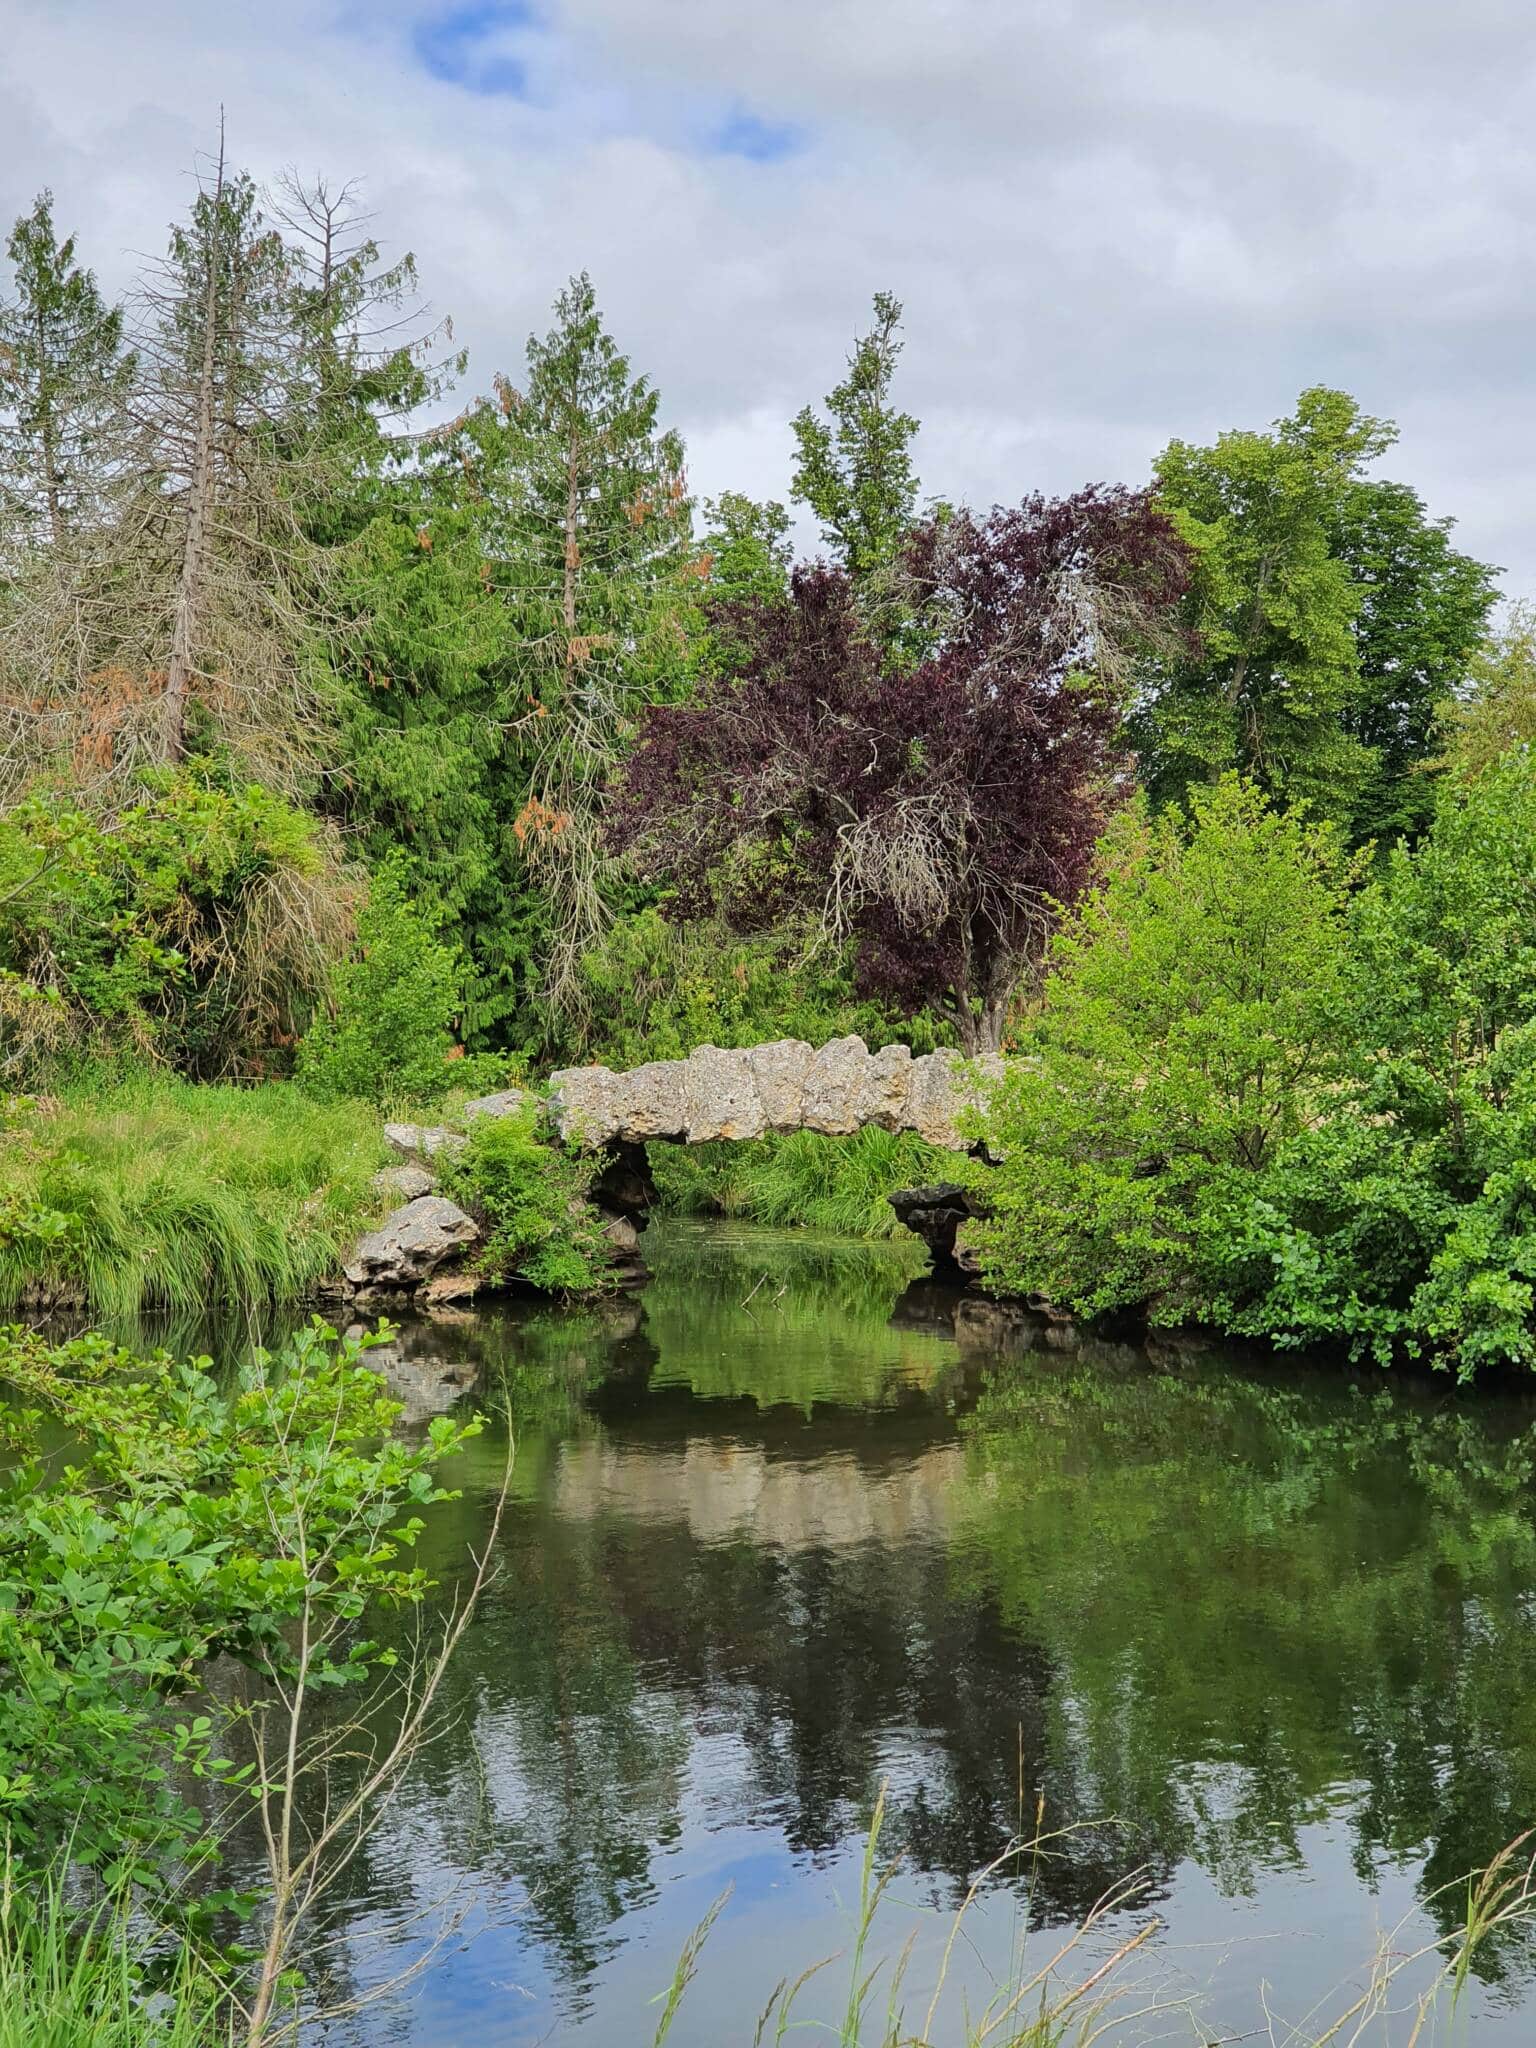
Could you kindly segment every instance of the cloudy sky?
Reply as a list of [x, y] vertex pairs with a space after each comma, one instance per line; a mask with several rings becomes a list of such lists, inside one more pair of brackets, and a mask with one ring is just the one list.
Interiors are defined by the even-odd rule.
[[1536, 593], [1536, 385], [1533, 381], [1536, 13], [1524, 0], [893, 0], [30, 0], [0, 0], [0, 215], [9, 220], [47, 182], [105, 281], [125, 284], [139, 252], [158, 252], [226, 105], [232, 154], [263, 179], [287, 166], [364, 179], [386, 243], [416, 251], [426, 292], [471, 350], [471, 382], [520, 366], [523, 342], [569, 271], [590, 269], [612, 328], [687, 436], [695, 488], [787, 492], [790, 414], [832, 383], [875, 289], [894, 289], [908, 309], [902, 397], [924, 422], [919, 454], [926, 489], [983, 504], [1100, 478], [1141, 480], [1162, 442], [1270, 420], [1309, 382], [1338, 382], [1402, 428], [1387, 467], [1459, 521], [1462, 544], [1505, 566], [1507, 589]]

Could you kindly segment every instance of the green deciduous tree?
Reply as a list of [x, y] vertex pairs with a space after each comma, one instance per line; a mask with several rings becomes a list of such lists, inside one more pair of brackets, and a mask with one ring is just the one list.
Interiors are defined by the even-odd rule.
[[1133, 729], [1156, 800], [1177, 800], [1191, 784], [1236, 768], [1283, 801], [1302, 799], [1362, 837], [1421, 826], [1428, 808], [1415, 768], [1432, 748], [1432, 708], [1463, 676], [1492, 604], [1491, 571], [1450, 547], [1448, 523], [1432, 521], [1409, 488], [1368, 478], [1364, 472], [1396, 439], [1392, 424], [1370, 417], [1342, 392], [1313, 388], [1270, 432], [1224, 432], [1210, 448], [1173, 441], [1158, 462], [1158, 493], [1199, 560], [1188, 616], [1200, 639], [1198, 655], [1150, 670]]
[[1459, 775], [1475, 776], [1497, 763], [1509, 749], [1536, 744], [1536, 607], [1524, 601], [1510, 606], [1507, 617], [1476, 652], [1469, 665], [1467, 692], [1438, 705], [1440, 753], [1432, 765]]
[[1145, 1306], [1157, 1320], [1177, 1322], [1204, 1308], [1206, 1235], [1234, 1186], [1263, 1170], [1286, 1140], [1319, 1116], [1347, 1043], [1346, 870], [1330, 832], [1272, 808], [1258, 789], [1230, 777], [1192, 794], [1188, 834], [1177, 816], [1130, 813], [1105, 844], [1105, 879], [1068, 918], [1052, 945], [1043, 1005], [1018, 1063], [997, 1090], [989, 1127], [1006, 1156], [996, 1176], [998, 1217], [986, 1232], [985, 1270], [994, 1282], [1086, 1312]]
[[1351, 576], [1359, 601], [1354, 627], [1360, 684], [1342, 716], [1346, 731], [1371, 751], [1371, 762], [1355, 800], [1349, 824], [1353, 838], [1388, 843], [1403, 833], [1415, 836], [1426, 828], [1434, 812], [1434, 786], [1424, 767], [1435, 746], [1437, 709], [1474, 675], [1495, 596], [1494, 570], [1451, 545], [1452, 521], [1431, 519], [1417, 493], [1404, 484], [1366, 478], [1355, 480], [1344, 494], [1333, 529], [1333, 548]]

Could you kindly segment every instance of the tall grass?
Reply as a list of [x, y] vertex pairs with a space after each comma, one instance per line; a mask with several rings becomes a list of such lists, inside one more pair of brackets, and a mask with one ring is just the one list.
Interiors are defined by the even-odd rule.
[[884, 1239], [904, 1233], [887, 1200], [896, 1189], [957, 1178], [965, 1163], [956, 1154], [934, 1147], [911, 1132], [893, 1133], [871, 1126], [843, 1138], [804, 1131], [746, 1142], [726, 1141], [696, 1146], [656, 1145], [650, 1148], [650, 1163], [664, 1212], [685, 1215], [723, 1215], [774, 1226], [799, 1226], [849, 1236]]
[[87, 1305], [96, 1317], [113, 1320], [160, 1308], [184, 1316], [218, 1306], [254, 1307], [298, 1301], [335, 1268], [350, 1239], [379, 1205], [369, 1182], [386, 1155], [376, 1113], [359, 1104], [317, 1105], [283, 1083], [248, 1089], [190, 1084], [143, 1075], [15, 1107], [0, 1138], [0, 1310], [50, 1298]]
[[114, 1900], [85, 1915], [71, 1908], [63, 1882], [55, 1878], [23, 1895], [13, 1888], [9, 1868], [0, 1869], [0, 2048], [226, 2048], [232, 2038], [229, 2025], [218, 2018], [219, 1989], [203, 1980], [184, 1950], [156, 1991], [146, 1992], [141, 1953], [129, 1909]]

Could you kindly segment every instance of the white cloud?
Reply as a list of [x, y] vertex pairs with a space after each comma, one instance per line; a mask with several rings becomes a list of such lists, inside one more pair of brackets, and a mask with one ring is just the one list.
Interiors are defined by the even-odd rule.
[[[569, 271], [590, 268], [613, 328], [689, 438], [696, 488], [788, 489], [788, 415], [833, 382], [874, 289], [894, 288], [909, 309], [903, 398], [926, 422], [920, 453], [927, 490], [986, 501], [1108, 476], [1138, 480], [1161, 441], [1272, 418], [1310, 381], [1338, 381], [1405, 429], [1391, 467], [1462, 522], [1462, 541], [1508, 567], [1511, 588], [1536, 588], [1536, 491], [1525, 456], [1536, 420], [1527, 362], [1536, 295], [1524, 244], [1536, 183], [1527, 115], [1536, 33], [1526, 0], [1306, 0], [1236, 9], [1220, 0], [792, 0], [701, 8], [692, 0], [541, 0], [535, 8], [387, 0], [348, 12], [299, 0], [216, 6], [184, 0], [0, 0], [0, 216], [20, 212], [44, 182], [107, 280], [126, 283], [135, 251], [158, 251], [225, 102], [233, 152], [262, 178], [289, 164], [364, 177], [385, 238], [416, 250], [426, 291], [471, 347], [473, 381], [510, 369]], [[525, 99], [431, 75], [418, 32], [447, 22], [485, 60], [524, 67]], [[799, 150], [769, 163], [710, 153], [736, 114], [799, 131]]]

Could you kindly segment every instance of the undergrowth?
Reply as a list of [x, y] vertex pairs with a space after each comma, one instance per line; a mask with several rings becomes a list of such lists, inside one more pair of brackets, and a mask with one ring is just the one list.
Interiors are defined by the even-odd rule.
[[682, 1215], [725, 1215], [768, 1225], [799, 1226], [849, 1236], [884, 1239], [904, 1234], [887, 1198], [901, 1188], [960, 1178], [966, 1163], [960, 1155], [932, 1146], [912, 1132], [893, 1133], [870, 1125], [847, 1137], [830, 1137], [804, 1131], [747, 1142], [728, 1141], [692, 1146], [654, 1145], [648, 1153], [663, 1212]]
[[375, 1111], [357, 1103], [317, 1104], [286, 1083], [248, 1089], [193, 1085], [147, 1074], [54, 1098], [14, 1099], [5, 1106], [0, 1139], [0, 1309], [35, 1300], [87, 1304], [98, 1318], [113, 1319], [161, 1309], [187, 1315], [214, 1306], [255, 1306], [299, 1301], [337, 1267], [342, 1252], [380, 1205], [369, 1181], [387, 1156]]
[[601, 1218], [587, 1196], [593, 1165], [570, 1156], [540, 1137], [532, 1104], [517, 1114], [503, 1117], [478, 1116], [470, 1124], [467, 1145], [442, 1174], [442, 1191], [463, 1205], [481, 1223], [486, 1235], [474, 1261], [477, 1272], [496, 1284], [519, 1280], [553, 1294], [584, 1295], [601, 1292], [607, 1284], [607, 1251]]

